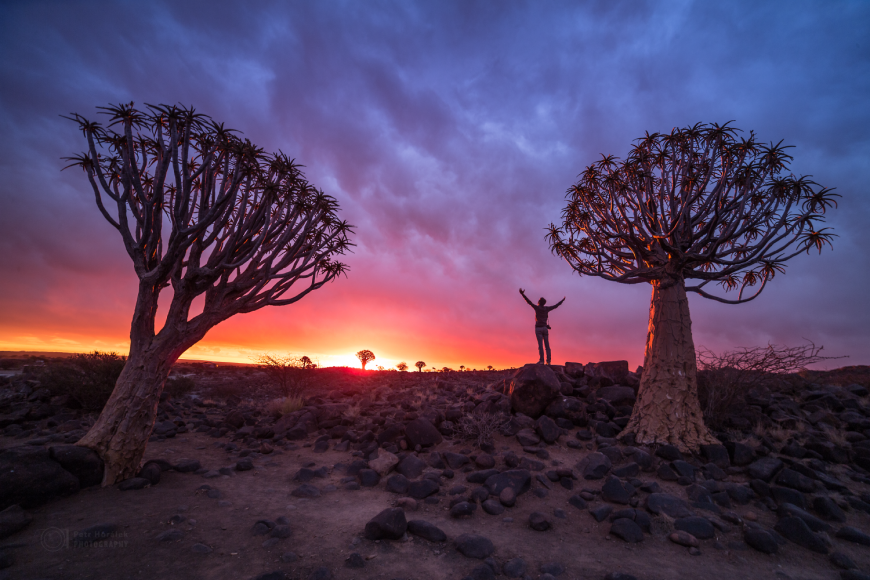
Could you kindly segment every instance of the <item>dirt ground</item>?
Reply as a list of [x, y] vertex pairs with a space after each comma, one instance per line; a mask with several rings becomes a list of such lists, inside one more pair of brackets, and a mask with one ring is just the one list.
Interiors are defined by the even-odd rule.
[[[688, 579], [783, 578], [803, 579], [840, 578], [826, 558], [790, 544], [771, 557], [742, 545], [740, 529], [703, 543], [698, 557], [660, 535], [647, 536], [641, 544], [629, 544], [608, 536], [609, 521], [598, 524], [586, 510], [579, 511], [567, 503], [568, 496], [585, 487], [598, 488], [601, 482], [580, 482], [573, 492], [556, 485], [545, 499], [528, 493], [519, 497], [516, 506], [495, 517], [478, 510], [470, 519], [456, 520], [448, 516], [449, 495], [440, 496], [438, 505], [419, 502], [418, 510], [406, 512], [407, 519], [425, 519], [446, 531], [449, 541], [437, 545], [410, 535], [405, 540], [372, 542], [363, 538], [365, 523], [385, 508], [394, 506], [398, 497], [380, 487], [345, 491], [339, 481], [344, 475], [331, 467], [354, 459], [346, 452], [313, 453], [310, 447], [299, 447], [254, 459], [255, 469], [209, 479], [189, 473], [165, 472], [159, 485], [141, 490], [122, 492], [114, 487], [88, 489], [30, 511], [35, 519], [29, 527], [3, 543], [14, 552], [15, 566], [0, 573], [0, 578], [39, 579], [120, 579], [125, 578], [216, 579], [252, 578], [264, 572], [282, 571], [290, 578], [306, 579], [319, 567], [327, 567], [335, 579], [460, 579], [482, 562], [460, 555], [450, 541], [468, 531], [488, 537], [496, 547], [494, 558], [501, 564], [519, 555], [528, 562], [528, 576], [538, 578], [540, 565], [556, 561], [566, 568], [560, 579], [600, 579], [610, 572], [627, 572], [642, 580]], [[149, 445], [145, 459], [162, 458], [174, 463], [183, 458], [195, 458], [210, 470], [234, 464], [234, 460], [206, 434], [189, 433]], [[329, 477], [311, 481], [324, 492], [319, 498], [299, 499], [289, 495], [299, 484], [291, 480], [298, 469], [310, 463], [331, 468]], [[273, 519], [288, 517], [293, 534], [270, 548], [263, 547], [264, 536], [253, 536], [250, 530], [258, 519]], [[98, 524], [116, 524], [118, 529], [95, 546], [76, 545], [76, 532]], [[550, 446], [551, 459], [571, 468], [589, 451]], [[838, 542], [837, 548], [846, 553], [862, 568], [870, 567], [870, 555], [865, 547]], [[533, 510], [547, 514], [554, 526], [546, 532], [532, 531], [527, 518]], [[346, 568], [344, 561], [355, 551], [367, 559], [363, 569]], [[849, 524], [864, 530], [870, 528], [870, 515], [852, 513]], [[515, 440], [496, 436], [496, 449], [522, 452]], [[182, 539], [158, 542], [156, 535], [174, 528], [183, 531]], [[205, 483], [219, 490], [220, 498], [211, 498], [197, 489]], [[776, 519], [774, 513], [759, 513], [759, 522], [770, 528]], [[457, 450], [469, 445], [445, 441], [436, 450]], [[680, 496], [679, 485], [662, 482], [663, 490]], [[454, 480], [441, 487], [443, 492], [466, 478], [458, 472]], [[750, 505], [734, 508], [742, 516], [757, 509]], [[556, 509], [564, 510], [566, 518], [552, 517]]]

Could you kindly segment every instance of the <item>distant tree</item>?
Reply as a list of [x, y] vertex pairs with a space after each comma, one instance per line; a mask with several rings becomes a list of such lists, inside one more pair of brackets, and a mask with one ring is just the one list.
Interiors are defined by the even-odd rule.
[[401, 362], [396, 365], [397, 370], [402, 371], [402, 372], [407, 371], [408, 367], [407, 363], [403, 362]]
[[376, 368], [380, 371], [384, 371], [385, 369], [385, 367], [381, 365], [377, 365]]
[[[97, 422], [77, 444], [96, 450], [105, 464], [103, 486], [136, 475], [156, 418], [158, 401], [172, 364], [213, 327], [236, 314], [252, 312], [266, 306], [290, 305], [347, 271], [345, 265], [334, 260], [348, 248], [351, 227], [337, 217], [338, 203], [308, 183], [295, 162], [281, 153], [271, 155], [191, 108], [157, 105], [140, 112], [132, 103], [101, 108], [110, 117], [108, 129], [75, 113], [72, 117], [86, 137], [87, 151], [68, 160], [85, 171], [100, 213], [119, 233], [139, 281], [130, 334], [131, 342], [128, 360]], [[172, 294], [161, 329], [156, 328], [159, 295], [166, 289]], [[202, 311], [192, 315], [191, 307], [201, 297]]]
[[[830, 245], [833, 234], [818, 226], [826, 210], [836, 204], [830, 189], [822, 188], [808, 178], [791, 175], [785, 146], [760, 144], [753, 133], [740, 140], [737, 128], [701, 124], [664, 134], [649, 134], [638, 140], [625, 162], [606, 156], [583, 172], [578, 183], [569, 189], [561, 227], [550, 225], [548, 238], [552, 251], [567, 261], [577, 273], [626, 284], [650, 283], [652, 288], [648, 338], [637, 402], [623, 434], [634, 433], [638, 444], [670, 443], [685, 451], [717, 441], [704, 424], [698, 398], [696, 358], [686, 291], [731, 305], [755, 299], [777, 273], [784, 273], [786, 261], [804, 252]], [[709, 293], [704, 287], [715, 281], [726, 291], [737, 290], [734, 300]], [[700, 281], [687, 287], [688, 279]]]
[[362, 350], [358, 352], [357, 351], [356, 356], [360, 361], [362, 365], [362, 369], [365, 370], [366, 364], [372, 361], [376, 358], [373, 352], [369, 350]]
[[415, 367], [418, 368], [418, 372], [422, 372], [423, 367], [427, 366], [426, 365], [426, 363], [422, 361], [418, 361], [415, 363]]
[[459, 367], [460, 371], [464, 371], [465, 370], [465, 366], [464, 365], [460, 365]]
[[309, 387], [314, 377], [310, 371], [318, 366], [307, 356], [281, 356], [273, 354], [261, 354], [254, 359], [260, 369], [264, 371], [285, 397], [298, 397]]
[[452, 371], [452, 369], [446, 366], [441, 369], [441, 372], [447, 373]]
[[491, 371], [493, 370], [493, 366], [491, 365], [486, 366], [487, 370]]

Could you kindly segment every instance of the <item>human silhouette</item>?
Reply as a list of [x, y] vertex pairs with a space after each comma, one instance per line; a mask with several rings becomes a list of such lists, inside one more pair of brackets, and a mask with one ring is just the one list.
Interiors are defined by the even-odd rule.
[[545, 307], [546, 299], [542, 297], [539, 300], [537, 305], [530, 301], [525, 294], [523, 288], [518, 290], [528, 304], [534, 309], [536, 314], [535, 333], [538, 342], [539, 358], [538, 364], [544, 364], [544, 354], [546, 348], [546, 365], [551, 364], [551, 352], [549, 343], [548, 332], [550, 328], [548, 324], [548, 316], [549, 312], [555, 309], [565, 301], [565, 297], [553, 306]]

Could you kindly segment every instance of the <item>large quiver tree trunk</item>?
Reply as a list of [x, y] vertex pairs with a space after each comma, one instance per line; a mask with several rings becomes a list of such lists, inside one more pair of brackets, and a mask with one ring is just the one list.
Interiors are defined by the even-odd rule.
[[634, 433], [638, 444], [671, 444], [686, 452], [699, 450], [700, 445], [718, 443], [704, 423], [697, 392], [697, 367], [688, 302], [683, 278], [670, 277], [652, 282], [652, 294], [643, 372], [636, 404], [629, 422], [622, 434]]

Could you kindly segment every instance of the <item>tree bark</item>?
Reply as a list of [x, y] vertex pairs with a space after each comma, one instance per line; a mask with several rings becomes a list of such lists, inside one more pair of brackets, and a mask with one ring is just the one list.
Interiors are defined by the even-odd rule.
[[653, 282], [648, 333], [643, 370], [636, 404], [629, 422], [621, 434], [634, 433], [638, 444], [672, 444], [684, 452], [697, 452], [702, 444], [719, 443], [704, 424], [697, 391], [697, 364], [691, 329], [691, 322], [684, 280], [675, 276]]
[[105, 467], [102, 485], [106, 486], [136, 476], [156, 419], [158, 402], [173, 361], [168, 361], [165, 354], [151, 350], [135, 351], [131, 348], [130, 355], [110, 397], [95, 424], [77, 444], [95, 450], [103, 460]]

